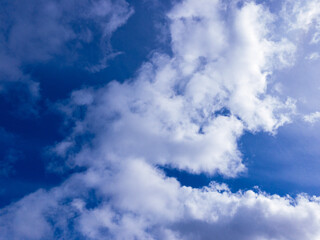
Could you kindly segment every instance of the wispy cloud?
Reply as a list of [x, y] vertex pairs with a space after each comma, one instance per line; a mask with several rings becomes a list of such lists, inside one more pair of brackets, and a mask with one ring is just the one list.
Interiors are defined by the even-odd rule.
[[310, 123], [314, 123], [320, 120], [320, 112], [315, 112], [308, 115], [305, 115], [304, 118], [305, 121]]
[[307, 59], [313, 61], [311, 60], [315, 60], [319, 59], [320, 56], [318, 52], [314, 52], [310, 54], [305, 58]]
[[[24, 84], [25, 92], [29, 93], [33, 100], [39, 99], [41, 86], [25, 71], [26, 66], [37, 63], [44, 63], [50, 60], [58, 58], [68, 64], [75, 62], [81, 67], [91, 69], [103, 69], [106, 65], [109, 58], [114, 55], [110, 42], [110, 38], [113, 32], [119, 27], [124, 24], [133, 12], [127, 2], [121, 0], [113, 2], [109, 0], [89, 1], [85, 0], [77, 1], [51, 1], [33, 0], [28, 2], [14, 1], [3, 1], [1, 4], [0, 16], [1, 14], [0, 35], [0, 40], [1, 44], [0, 51], [0, 90], [3, 95], [9, 88], [16, 88], [15, 83]], [[89, 59], [82, 60], [86, 57], [83, 52], [90, 44], [95, 46], [97, 54], [94, 59]]]

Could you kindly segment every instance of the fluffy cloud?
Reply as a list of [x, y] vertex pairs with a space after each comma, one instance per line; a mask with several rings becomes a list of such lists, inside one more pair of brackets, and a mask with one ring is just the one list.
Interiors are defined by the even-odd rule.
[[[225, 6], [218, 1], [201, 1], [194, 3], [186, 1], [172, 11], [168, 16], [173, 20], [171, 29], [173, 42], [173, 49], [178, 57], [182, 57], [182, 70], [187, 73], [193, 71], [193, 75], [187, 84], [186, 89], [192, 99], [197, 100], [208, 96], [206, 101], [212, 102], [216, 98], [234, 114], [240, 117], [244, 122], [247, 128], [251, 130], [262, 129], [266, 131], [271, 131], [284, 123], [288, 119], [283, 115], [274, 116], [283, 108], [287, 108], [290, 103], [286, 106], [277, 100], [265, 94], [267, 87], [267, 76], [277, 67], [286, 66], [290, 60], [295, 50], [295, 46], [285, 39], [274, 41], [270, 37], [268, 27], [272, 24], [273, 16], [261, 6], [250, 3], [246, 4], [241, 10], [229, 10], [236, 6]], [[204, 11], [199, 11], [204, 5], [212, 7]], [[192, 29], [192, 34], [188, 33], [188, 29]], [[202, 92], [196, 91], [201, 88]], [[228, 17], [226, 21], [225, 14]]]
[[[272, 15], [261, 6], [249, 3], [240, 9], [232, 5], [225, 10], [219, 1], [199, 3], [186, 1], [176, 6], [169, 14], [174, 55], [170, 57], [162, 54], [155, 54], [152, 60], [141, 67], [135, 81], [122, 83], [113, 82], [100, 89], [84, 89], [74, 92], [68, 105], [62, 108], [71, 119], [73, 113], [76, 118], [73, 134], [65, 142], [58, 144], [56, 150], [73, 142], [78, 147], [77, 139], [84, 134], [94, 136], [92, 147], [87, 146], [72, 158], [73, 164], [88, 167], [98, 165], [105, 166], [114, 156], [118, 158], [139, 157], [157, 165], [166, 165], [196, 173], [204, 172], [211, 174], [219, 172], [227, 176], [234, 176], [244, 170], [240, 153], [237, 149], [237, 140], [245, 130], [255, 131], [260, 130], [273, 132], [280, 126], [288, 121], [294, 106], [290, 99], [283, 103], [267, 93], [267, 76], [271, 74], [275, 63], [279, 66], [285, 59], [279, 57], [295, 49], [290, 46], [282, 47], [284, 40], [274, 41], [268, 38], [267, 26], [271, 23]], [[223, 40], [220, 44], [212, 32], [211, 26], [219, 26], [217, 35]], [[83, 119], [77, 119], [79, 111], [86, 111]], [[200, 11], [204, 3], [212, 8], [205, 11]], [[187, 33], [189, 28], [194, 32], [193, 37], [189, 38]], [[98, 155], [94, 161], [90, 161], [92, 155]], [[228, 13], [230, 17], [226, 20], [223, 16]]]
[[48, 192], [41, 190], [28, 196], [16, 203], [1, 210], [0, 227], [1, 235], [0, 239], [56, 239], [60, 238], [77, 239], [193, 239], [235, 239], [315, 239], [319, 239], [320, 209], [319, 199], [300, 196], [294, 199], [250, 191], [231, 193], [226, 186], [213, 183], [208, 187], [200, 189], [193, 189], [189, 187], [181, 187], [175, 179], [165, 177], [162, 172], [140, 160], [132, 159], [124, 165], [115, 166], [108, 170], [101, 170], [89, 171], [84, 174], [75, 175], [60, 187], [53, 189]]
[[85, 171], [73, 175], [62, 185], [48, 191], [40, 190], [1, 210], [0, 215], [0, 231], [4, 239], [41, 239], [50, 238], [85, 239], [222, 239], [319, 239], [320, 205], [318, 198], [300, 195], [295, 199], [251, 191], [233, 193], [224, 185], [213, 183], [209, 186], [198, 189], [183, 186], [174, 178], [167, 177], [159, 168], [164, 166], [185, 170], [193, 173], [220, 174], [233, 178], [245, 170], [237, 142], [244, 131], [264, 131], [273, 133], [282, 125], [289, 121], [294, 109], [293, 101], [289, 99], [282, 101], [268, 92], [268, 79], [274, 71], [289, 66], [295, 51], [294, 45], [285, 38], [273, 38], [272, 31], [275, 17], [263, 6], [248, 2], [241, 6], [206, 0], [196, 1], [186, 0], [176, 5], [168, 15], [172, 41], [172, 56], [155, 53], [150, 61], [142, 65], [134, 79], [121, 83], [114, 81], [101, 88], [88, 88], [74, 91], [69, 99], [59, 105], [72, 129], [70, 136], [52, 148], [51, 152], [68, 161], [66, 165], [85, 167]]

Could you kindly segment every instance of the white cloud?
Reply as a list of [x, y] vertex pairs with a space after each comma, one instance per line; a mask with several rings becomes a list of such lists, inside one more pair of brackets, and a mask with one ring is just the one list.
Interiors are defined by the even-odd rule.
[[306, 115], [303, 117], [304, 121], [311, 123], [314, 123], [320, 120], [320, 112], [316, 112], [312, 113], [308, 115]]
[[320, 56], [318, 52], [314, 52], [310, 54], [305, 58], [312, 61], [315, 60], [319, 59]]
[[0, 239], [41, 239], [46, 238], [127, 239], [209, 239], [213, 236], [217, 239], [288, 239], [292, 240], [309, 239], [319, 239], [320, 209], [319, 199], [315, 197], [311, 198], [301, 195], [295, 199], [262, 193], [255, 193], [251, 191], [231, 193], [226, 186], [213, 183], [208, 187], [200, 189], [193, 189], [189, 187], [181, 187], [175, 179], [166, 177], [159, 171], [143, 161], [131, 159], [121, 166], [116, 164], [108, 170], [96, 170], [75, 176], [59, 187], [48, 191], [39, 191], [26, 197], [18, 202], [0, 211]]
[[[66, 140], [56, 145], [52, 150], [62, 157], [69, 156], [68, 164], [88, 167], [85, 172], [73, 175], [62, 185], [49, 191], [38, 191], [1, 210], [0, 215], [0, 231], [4, 239], [28, 238], [33, 239], [53, 238], [120, 239], [211, 239], [213, 235], [217, 240], [240, 239], [253, 240], [262, 239], [319, 239], [320, 211], [319, 198], [300, 195], [295, 199], [249, 191], [233, 193], [224, 185], [212, 184], [201, 189], [181, 186], [177, 179], [166, 177], [159, 167], [166, 166], [185, 170], [193, 173], [220, 174], [233, 178], [245, 170], [237, 144], [244, 131], [265, 131], [273, 133], [282, 125], [289, 121], [294, 108], [294, 101], [288, 98], [283, 102], [268, 93], [268, 78], [274, 71], [290, 65], [295, 51], [294, 45], [284, 38], [276, 39], [272, 37], [273, 15], [263, 6], [248, 2], [240, 8], [233, 4], [227, 5], [217, 1], [196, 1], [186, 0], [176, 5], [168, 15], [171, 22], [172, 56], [155, 53], [152, 59], [140, 68], [135, 79], [122, 83], [114, 82], [97, 89], [83, 89], [73, 92], [68, 102], [60, 104], [60, 108], [74, 124], [73, 132]], [[106, 13], [98, 8], [98, 15]]]
[[284, 16], [292, 30], [299, 29], [306, 31], [310, 31], [309, 30], [316, 22], [316, 28], [319, 28], [320, 12], [319, 8], [320, 6], [320, 1], [318, 0], [303, 1], [301, 0], [293, 1], [295, 0], [285, 0], [283, 6], [283, 12]]
[[[217, 171], [229, 176], [233, 176], [244, 169], [236, 143], [243, 130], [243, 123], [234, 116], [214, 116], [216, 111], [223, 107], [209, 102], [203, 102], [205, 109], [197, 108], [185, 96], [176, 94], [169, 84], [177, 75], [176, 70], [172, 66], [172, 61], [166, 57], [158, 56], [153, 64], [149, 63], [142, 67], [141, 73], [135, 82], [121, 84], [114, 82], [94, 92], [90, 89], [81, 91], [74, 95], [86, 96], [81, 99], [95, 99], [87, 107], [87, 113], [84, 121], [77, 121], [74, 131], [74, 138], [86, 132], [91, 132], [96, 136], [94, 142], [94, 153], [89, 149], [80, 152], [74, 159], [76, 164], [88, 166], [108, 164], [109, 160], [114, 154], [117, 158], [138, 157], [146, 159], [154, 164], [167, 165], [197, 173], [206, 172], [211, 174]], [[107, 156], [107, 159], [98, 157], [95, 161], [89, 160], [91, 154], [96, 154], [100, 156]], [[77, 108], [77, 100], [72, 97], [71, 107]], [[71, 110], [64, 107], [64, 111], [70, 114]]]
[[[203, 81], [197, 85], [208, 91], [200, 93], [192, 90], [193, 94], [197, 94], [197, 99], [204, 95], [216, 99], [219, 92], [218, 100], [223, 101], [224, 105], [243, 120], [248, 128], [252, 130], [261, 128], [267, 131], [271, 131], [282, 123], [281, 117], [276, 118], [274, 114], [277, 110], [286, 107], [274, 98], [264, 95], [267, 88], [267, 77], [275, 67], [288, 64], [295, 49], [293, 45], [284, 39], [276, 42], [269, 39], [268, 27], [272, 22], [273, 16], [262, 7], [251, 3], [246, 4], [241, 10], [228, 6], [234, 11], [221, 13], [216, 10], [210, 15], [210, 6], [221, 11], [223, 6], [217, 0], [210, 4], [198, 3], [209, 7], [205, 11], [198, 13], [194, 2], [185, 1], [181, 6], [175, 7], [181, 10], [174, 16], [175, 11], [169, 15], [173, 20], [172, 28], [173, 44], [173, 49], [178, 49], [177, 57], [183, 57], [182, 66], [182, 71], [194, 71], [189, 84], [195, 81]], [[192, 34], [192, 49], [186, 48]], [[228, 21], [222, 19], [223, 14], [230, 14]], [[195, 62], [204, 58], [205, 65]], [[193, 29], [193, 33], [188, 35], [188, 28]], [[192, 70], [200, 66], [204, 70]], [[212, 35], [213, 30], [219, 37]], [[185, 48], [181, 50], [177, 46], [182, 46]], [[215, 92], [210, 91], [214, 86]], [[189, 62], [192, 55], [193, 62]], [[177, 29], [176, 25], [181, 27]]]
[[[267, 25], [272, 24], [273, 16], [261, 6], [249, 3], [240, 9], [232, 5], [227, 9], [230, 11], [228, 21], [222, 17], [227, 13], [218, 1], [207, 2], [208, 9], [201, 11], [203, 4], [186, 1], [174, 7], [169, 14], [171, 21], [171, 28], [174, 56], [170, 57], [160, 54], [155, 54], [152, 60], [141, 67], [135, 80], [121, 84], [114, 82], [98, 90], [84, 89], [74, 93], [68, 107], [63, 107], [69, 118], [78, 106], [88, 108], [84, 120], [76, 120], [73, 138], [87, 132], [95, 136], [93, 153], [89, 146], [73, 158], [73, 164], [87, 166], [98, 165], [105, 166], [115, 156], [119, 158], [136, 157], [145, 159], [152, 164], [167, 165], [195, 173], [205, 172], [211, 174], [219, 172], [227, 176], [235, 176], [244, 170], [240, 153], [237, 148], [237, 141], [244, 130], [256, 131], [261, 130], [273, 132], [280, 126], [290, 120], [290, 114], [294, 108], [293, 102], [289, 99], [283, 104], [277, 98], [267, 94], [267, 75], [271, 75], [277, 61], [280, 66], [279, 54], [294, 50], [289, 43], [289, 48], [282, 48], [283, 41], [274, 42], [269, 38]], [[215, 45], [215, 37], [210, 26], [221, 26], [218, 34], [224, 41]], [[185, 34], [189, 28], [194, 31], [192, 40]], [[91, 154], [102, 156], [91, 161]], [[230, 111], [230, 114], [220, 114], [224, 111]], [[81, 103], [76, 99], [82, 99]]]
[[[316, 45], [319, 43], [320, 25], [320, 1], [318, 0], [303, 1], [299, 0], [295, 1], [291, 0], [286, 0], [283, 5], [282, 14], [285, 23], [288, 27], [288, 32], [296, 32], [303, 31], [304, 34], [308, 34], [309, 41], [308, 43], [312, 45]], [[296, 39], [297, 43], [301, 43], [301, 34], [297, 34], [298, 38]]]

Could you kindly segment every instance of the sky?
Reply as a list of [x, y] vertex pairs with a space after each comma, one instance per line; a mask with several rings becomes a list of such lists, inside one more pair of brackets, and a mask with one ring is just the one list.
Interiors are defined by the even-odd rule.
[[72, 0], [2, 0], [0, 6], [0, 240], [16, 239], [37, 240], [53, 239], [180, 240], [315, 240], [320, 239], [320, 104], [320, 0]]

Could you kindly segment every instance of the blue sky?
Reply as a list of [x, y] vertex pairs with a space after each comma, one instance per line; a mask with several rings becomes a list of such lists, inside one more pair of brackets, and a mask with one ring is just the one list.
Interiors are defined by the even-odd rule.
[[0, 239], [253, 239], [320, 239], [320, 192], [319, 188], [320, 150], [319, 64], [320, 60], [320, 0], [299, 1], [287, 0], [276, 1], [190, 0], [172, 1], [144, 0], [140, 1], [110, 0], [51, 1], [38, 0], [24, 1], [13, 0], [0, 3], [0, 227]]

